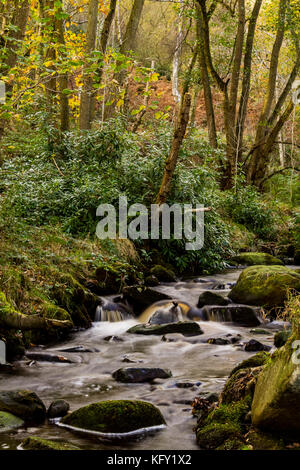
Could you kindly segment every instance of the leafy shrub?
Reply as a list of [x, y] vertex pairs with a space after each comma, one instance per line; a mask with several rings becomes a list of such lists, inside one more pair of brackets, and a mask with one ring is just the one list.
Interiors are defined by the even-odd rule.
[[242, 186], [237, 188], [237, 191], [228, 191], [224, 200], [227, 213], [235, 222], [242, 224], [255, 233], [262, 239], [270, 240], [274, 238], [276, 234], [276, 219], [273, 211], [263, 200], [254, 187], [250, 186]]

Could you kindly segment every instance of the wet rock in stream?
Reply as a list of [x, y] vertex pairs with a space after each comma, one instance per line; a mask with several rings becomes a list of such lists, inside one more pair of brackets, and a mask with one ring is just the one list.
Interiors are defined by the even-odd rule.
[[39, 352], [26, 352], [26, 357], [29, 359], [37, 361], [48, 362], [63, 363], [67, 363], [72, 364], [70, 363], [75, 363], [77, 362], [70, 359], [60, 355], [51, 354], [47, 353]]
[[190, 321], [184, 321], [182, 322], [170, 323], [162, 325], [139, 324], [127, 330], [127, 333], [133, 334], [152, 335], [164, 335], [170, 333], [180, 333], [186, 336], [191, 336], [204, 334], [198, 323]]
[[204, 292], [200, 294], [197, 305], [198, 308], [201, 308], [207, 305], [220, 305], [225, 306], [231, 303], [231, 301], [223, 296], [217, 293], [209, 291], [204, 291]]
[[68, 412], [70, 408], [70, 407], [69, 403], [64, 400], [59, 399], [54, 401], [50, 404], [50, 405], [47, 411], [47, 418], [52, 419], [65, 416]]
[[0, 411], [0, 433], [5, 433], [18, 428], [24, 426], [24, 421], [18, 417], [10, 413], [2, 411]]
[[46, 416], [46, 409], [44, 404], [34, 391], [26, 390], [18, 390], [16, 391], [4, 391], [0, 392], [0, 411], [8, 412], [22, 419], [27, 423], [33, 423], [37, 424], [43, 422]]
[[225, 306], [207, 306], [203, 307], [202, 312], [205, 320], [215, 321], [222, 322], [229, 322], [236, 323], [244, 327], [259, 326], [263, 321], [260, 314], [260, 308], [247, 305], [237, 304], [232, 304]]
[[[73, 427], [69, 429], [76, 431], [76, 429], [83, 431], [84, 430], [99, 433], [99, 437], [105, 433], [117, 433], [116, 438], [121, 439], [123, 433], [131, 433], [140, 429], [141, 433], [146, 430], [141, 428], [150, 428], [156, 426], [160, 427], [165, 425], [165, 421], [159, 409], [150, 403], [144, 401], [132, 400], [111, 400], [94, 403], [78, 409], [62, 419], [60, 425], [67, 427]], [[108, 434], [107, 438], [113, 438], [114, 436]]]
[[90, 348], [79, 345], [80, 346], [76, 346], [59, 350], [60, 352], [75, 353], [89, 353], [100, 352], [98, 349], [94, 348]]
[[130, 383], [138, 383], [147, 382], [151, 381], [155, 379], [163, 379], [170, 378], [172, 375], [171, 371], [159, 368], [132, 368], [122, 368], [117, 370], [113, 372], [112, 377], [119, 382]]
[[264, 351], [269, 351], [271, 348], [271, 346], [267, 345], [265, 345], [254, 339], [252, 339], [245, 343], [244, 347], [245, 351], [251, 352]]

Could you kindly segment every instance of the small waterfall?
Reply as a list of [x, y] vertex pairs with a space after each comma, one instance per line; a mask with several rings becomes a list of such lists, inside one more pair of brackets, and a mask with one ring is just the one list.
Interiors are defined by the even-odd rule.
[[223, 322], [233, 322], [232, 314], [231, 310], [227, 308], [217, 307], [205, 307], [203, 308], [204, 314], [207, 318], [208, 321]]
[[122, 321], [126, 319], [131, 318], [131, 316], [129, 313], [125, 313], [118, 310], [110, 310], [106, 309], [99, 305], [96, 309], [94, 322], [105, 322], [103, 321], [109, 322], [117, 322]]

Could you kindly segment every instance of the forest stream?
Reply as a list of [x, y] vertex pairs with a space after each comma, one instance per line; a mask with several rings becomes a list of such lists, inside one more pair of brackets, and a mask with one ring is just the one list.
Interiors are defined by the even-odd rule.
[[[47, 406], [55, 399], [63, 399], [69, 402], [71, 411], [93, 402], [110, 399], [135, 399], [148, 401], [158, 406], [168, 424], [164, 430], [140, 440], [126, 442], [126, 449], [198, 449], [193, 430], [196, 422], [191, 413], [191, 404], [194, 398], [212, 392], [219, 393], [232, 369], [240, 362], [254, 353], [243, 351], [241, 343], [253, 339], [261, 340], [262, 336], [251, 333], [249, 328], [226, 322], [206, 321], [198, 322], [205, 334], [189, 337], [174, 335], [174, 341], [162, 341], [162, 337], [153, 335], [148, 336], [125, 334], [130, 327], [137, 324], [136, 318], [112, 323], [108, 322], [94, 322], [92, 328], [75, 333], [66, 341], [49, 348], [42, 348], [43, 352], [61, 354], [75, 362], [70, 364], [64, 363], [34, 362], [27, 359], [19, 362], [16, 371], [13, 375], [0, 375], [0, 390], [29, 389], [35, 391]], [[26, 437], [35, 435], [43, 438], [67, 440], [84, 449], [124, 449], [124, 443], [105, 443], [94, 437], [78, 435], [49, 422], [38, 427], [22, 428], [14, 432], [0, 434], [0, 449], [16, 449]], [[199, 279], [189, 279], [174, 283], [161, 284], [155, 289], [195, 306], [200, 293], [211, 288], [212, 279], [221, 285], [235, 282], [241, 271], [237, 269], [233, 269], [213, 276], [203, 276]], [[152, 383], [125, 384], [116, 382], [111, 375], [118, 368], [128, 366], [127, 359], [132, 360], [132, 367], [159, 367], [171, 370], [173, 377], [166, 379], [157, 379]], [[231, 345], [216, 345], [207, 343], [207, 339], [228, 334], [241, 335], [241, 341]], [[80, 346], [98, 352], [66, 352], [62, 350]], [[263, 335], [263, 343], [273, 346], [273, 334], [270, 329], [270, 335]], [[230, 289], [217, 291], [225, 295]]]

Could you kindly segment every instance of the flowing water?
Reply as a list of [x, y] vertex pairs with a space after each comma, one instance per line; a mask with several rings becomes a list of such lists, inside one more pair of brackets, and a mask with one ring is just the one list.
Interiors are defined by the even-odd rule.
[[[253, 354], [245, 352], [239, 344], [222, 346], [209, 344], [205, 342], [209, 337], [229, 334], [242, 334], [242, 342], [254, 338], [270, 345], [273, 341], [272, 334], [263, 336], [250, 334], [250, 329], [227, 323], [209, 322], [199, 322], [205, 334], [188, 338], [176, 334], [176, 341], [170, 342], [161, 341], [161, 336], [149, 336], [126, 334], [127, 329], [138, 323], [136, 319], [113, 322], [95, 322], [92, 328], [75, 334], [65, 342], [41, 351], [55, 353], [64, 349], [81, 345], [96, 352], [60, 353], [74, 361], [72, 364], [23, 361], [18, 364], [17, 372], [12, 375], [0, 375], [0, 390], [30, 389], [36, 392], [47, 406], [55, 399], [61, 398], [68, 401], [72, 410], [93, 402], [109, 399], [139, 399], [148, 401], [158, 406], [163, 414], [167, 423], [166, 429], [156, 434], [137, 441], [110, 444], [101, 442], [96, 438], [79, 435], [50, 423], [34, 428], [21, 429], [7, 434], [0, 434], [0, 449], [16, 449], [24, 438], [32, 435], [52, 439], [62, 439], [86, 449], [177, 449], [184, 450], [197, 449], [193, 428], [196, 422], [191, 413], [191, 403], [194, 397], [209, 392], [220, 392], [232, 368], [241, 361]], [[239, 275], [240, 270], [231, 270], [226, 273], [216, 275], [213, 280], [209, 277], [201, 277], [206, 282], [196, 282], [192, 279], [158, 286], [158, 290], [195, 306], [201, 292], [213, 287], [215, 283], [224, 284], [226, 288], [217, 292], [228, 293], [226, 284], [235, 282]], [[158, 379], [153, 383], [131, 384], [118, 383], [110, 375], [119, 367], [160, 367], [172, 370], [172, 377], [166, 380]], [[124, 357], [137, 362], [133, 363], [123, 362]], [[185, 383], [187, 387], [175, 385], [179, 383]], [[108, 342], [107, 336], [115, 337]]]

